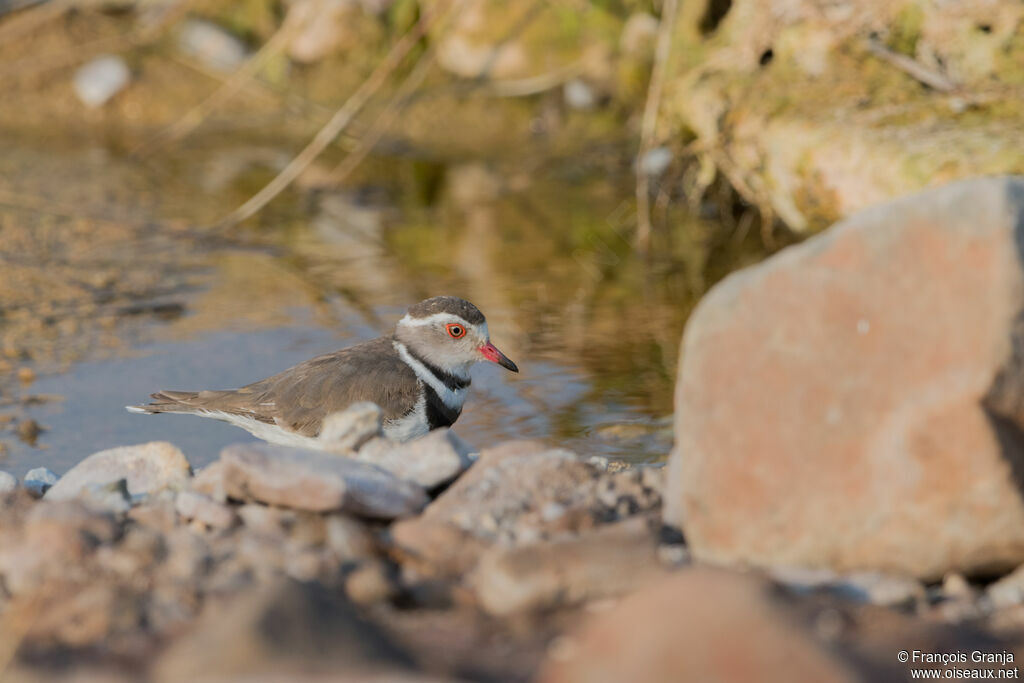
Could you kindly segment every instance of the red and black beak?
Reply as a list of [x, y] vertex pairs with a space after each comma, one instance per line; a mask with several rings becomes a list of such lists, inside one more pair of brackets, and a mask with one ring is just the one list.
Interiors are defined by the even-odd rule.
[[496, 363], [509, 370], [518, 373], [518, 366], [492, 344], [489, 342], [478, 348], [484, 357], [490, 361]]

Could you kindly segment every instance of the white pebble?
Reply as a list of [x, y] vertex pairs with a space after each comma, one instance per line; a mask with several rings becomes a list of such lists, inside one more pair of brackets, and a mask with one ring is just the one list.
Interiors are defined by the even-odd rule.
[[126, 87], [130, 80], [130, 72], [128, 67], [120, 57], [112, 55], [105, 55], [92, 60], [78, 69], [74, 75], [73, 84], [76, 95], [87, 106], [91, 108], [97, 108], [102, 106], [121, 90]]
[[47, 468], [43, 467], [31, 469], [25, 476], [23, 483], [24, 487], [35, 497], [40, 497], [55, 484], [57, 483], [59, 476]]

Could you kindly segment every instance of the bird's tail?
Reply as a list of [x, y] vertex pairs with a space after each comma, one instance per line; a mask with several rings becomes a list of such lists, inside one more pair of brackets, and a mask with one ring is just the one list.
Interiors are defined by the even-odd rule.
[[193, 412], [197, 407], [194, 403], [200, 392], [176, 391], [159, 391], [152, 394], [153, 401], [144, 405], [126, 406], [126, 410], [133, 413], [144, 414], [170, 413], [177, 412]]

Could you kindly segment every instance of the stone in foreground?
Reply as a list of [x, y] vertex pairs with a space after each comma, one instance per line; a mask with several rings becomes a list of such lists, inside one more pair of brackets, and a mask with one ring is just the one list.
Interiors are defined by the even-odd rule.
[[[410, 665], [409, 655], [389, 641], [379, 628], [360, 617], [353, 605], [319, 584], [280, 580], [237, 597], [225, 606], [205, 611], [194, 630], [176, 641], [156, 662], [152, 680], [173, 682], [192, 680], [219, 681], [257, 680], [277, 681], [337, 680], [344, 681], [371, 680], [402, 680], [401, 675]], [[383, 672], [395, 678], [375, 678]]]
[[250, 500], [297, 509], [324, 512], [338, 510], [369, 518], [391, 519], [414, 514], [424, 507], [428, 499], [422, 487], [401, 479], [377, 467], [328, 453], [259, 443], [229, 445], [221, 454], [225, 491], [230, 498]]
[[98, 452], [88, 457], [67, 472], [46, 494], [47, 500], [65, 500], [80, 496], [84, 490], [91, 486], [106, 486], [125, 478], [130, 496], [150, 494], [164, 488], [182, 487], [191, 477], [191, 468], [183, 453], [175, 446], [167, 442], [151, 442], [145, 444], [115, 448]]
[[384, 438], [372, 439], [360, 448], [353, 456], [359, 460], [378, 466], [403, 479], [412, 481], [429, 490], [452, 480], [468, 468], [472, 461], [469, 454], [474, 450], [448, 428], [441, 428], [408, 442], [398, 442]]
[[838, 571], [877, 570], [932, 580], [953, 571], [967, 574], [1008, 570], [1024, 562], [1024, 507], [1021, 475], [1024, 458], [1024, 178], [987, 178], [957, 183], [862, 212], [818, 236], [724, 280], [705, 297], [686, 326], [676, 392], [676, 448], [670, 460], [666, 497], [666, 521], [682, 526], [697, 559], [714, 563], [820, 567]]
[[552, 657], [537, 679], [543, 683], [611, 683], [615, 681], [716, 681], [721, 683], [813, 681], [832, 682], [860, 680], [841, 659], [817, 642], [814, 632], [799, 623], [792, 607], [775, 596], [769, 586], [752, 578], [706, 569], [690, 569], [653, 584], [588, 622], [565, 655]]
[[658, 560], [658, 542], [649, 519], [637, 517], [564, 540], [545, 542], [514, 548], [495, 547], [484, 554], [473, 576], [473, 583], [483, 609], [492, 615], [500, 617], [528, 611], [575, 604], [590, 600], [623, 595], [667, 573]]
[[9, 473], [4, 471], [0, 471], [0, 494], [9, 493], [18, 488], [18, 481], [16, 477]]

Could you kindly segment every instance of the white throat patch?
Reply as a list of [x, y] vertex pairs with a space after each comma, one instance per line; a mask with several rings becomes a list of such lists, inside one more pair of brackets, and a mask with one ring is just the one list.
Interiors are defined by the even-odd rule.
[[430, 386], [447, 407], [451, 409], [461, 411], [466, 395], [466, 388], [451, 389], [422, 363], [412, 356], [405, 344], [398, 341], [393, 341], [394, 346], [400, 357], [414, 372], [420, 381]]

